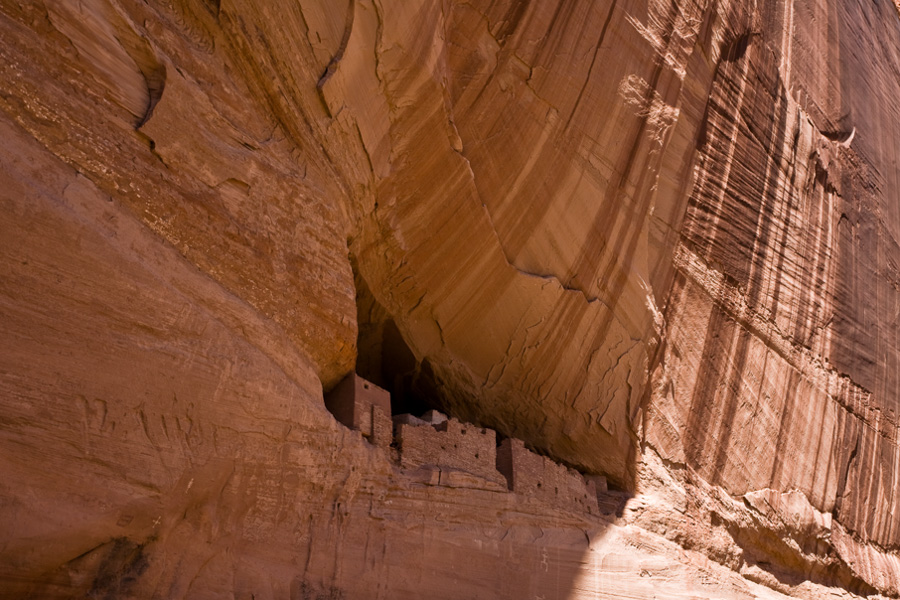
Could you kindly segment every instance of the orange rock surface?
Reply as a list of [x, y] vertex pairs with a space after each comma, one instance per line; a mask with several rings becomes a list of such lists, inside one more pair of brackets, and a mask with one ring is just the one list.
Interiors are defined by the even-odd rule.
[[[892, 2], [809, 0], [442, 0], [165, 0], [0, 1], [0, 596], [46, 598], [741, 598], [899, 596], [900, 592], [900, 102], [900, 18]], [[373, 446], [326, 411], [323, 396], [354, 369], [391, 391], [400, 413], [421, 400], [457, 419], [520, 441], [550, 461], [611, 482], [598, 493], [599, 516], [473, 478], [464, 471], [402, 469], [393, 449]]]

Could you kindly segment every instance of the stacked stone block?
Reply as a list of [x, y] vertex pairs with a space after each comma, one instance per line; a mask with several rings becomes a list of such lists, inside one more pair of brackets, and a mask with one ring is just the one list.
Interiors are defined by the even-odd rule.
[[510, 438], [503, 441], [497, 450], [497, 469], [507, 478], [509, 489], [516, 493], [535, 498], [562, 509], [598, 514], [597, 489], [595, 479], [587, 480], [578, 471], [566, 467], [552, 460], [529, 451], [521, 440]]
[[351, 372], [326, 398], [326, 406], [340, 423], [358, 431], [374, 445], [388, 449], [396, 437], [396, 448], [390, 448], [392, 455], [405, 470], [432, 468], [433, 484], [454, 487], [478, 487], [489, 481], [488, 489], [507, 488], [518, 494], [538, 499], [560, 509], [599, 514], [597, 493], [606, 491], [606, 480], [601, 476], [584, 475], [527, 449], [523, 441], [513, 438], [505, 439], [498, 448], [496, 432], [447, 417], [436, 411], [430, 411], [421, 417], [406, 415], [391, 416], [390, 393]]
[[400, 453], [400, 466], [411, 470], [422, 466], [432, 465], [465, 471], [486, 480], [503, 485], [505, 481], [496, 468], [496, 431], [477, 427], [451, 418], [434, 426], [426, 424], [420, 425], [400, 421], [397, 425], [397, 437]]
[[393, 425], [391, 419], [390, 393], [352, 372], [340, 382], [328, 395], [325, 400], [326, 407], [338, 421], [350, 428], [360, 431], [364, 437], [376, 446], [389, 447], [392, 441]]

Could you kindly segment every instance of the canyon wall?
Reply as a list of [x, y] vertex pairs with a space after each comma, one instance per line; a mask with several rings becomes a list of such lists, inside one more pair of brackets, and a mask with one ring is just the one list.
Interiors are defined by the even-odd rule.
[[[0, 1], [0, 512], [0, 594], [5, 597], [266, 598], [748, 598], [900, 596], [900, 244], [900, 17], [888, 0], [686, 0], [413, 0], [160, 0]], [[333, 419], [322, 398], [354, 369], [391, 388], [397, 402], [414, 395], [460, 420], [487, 427], [573, 469], [609, 480], [598, 517], [515, 492], [426, 480]]]

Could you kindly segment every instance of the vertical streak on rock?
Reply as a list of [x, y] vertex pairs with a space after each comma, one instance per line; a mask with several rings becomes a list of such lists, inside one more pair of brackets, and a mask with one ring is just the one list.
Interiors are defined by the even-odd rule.
[[713, 417], [711, 413], [716, 405], [717, 390], [723, 369], [728, 357], [727, 347], [730, 341], [733, 324], [729, 323], [724, 313], [716, 307], [713, 307], [702, 346], [702, 354], [697, 375], [690, 399], [691, 405], [688, 414], [687, 434], [694, 437], [691, 443], [686, 445], [685, 454], [691, 464], [703, 469], [705, 465], [705, 456], [713, 423]]
[[585, 91], [590, 83], [597, 57], [605, 39], [608, 28], [613, 16], [618, 0], [612, 0], [605, 20], [595, 47], [590, 65], [588, 68], [587, 74], [578, 94], [575, 99], [572, 109], [565, 123], [564, 129], [568, 131], [576, 112], [581, 105]]

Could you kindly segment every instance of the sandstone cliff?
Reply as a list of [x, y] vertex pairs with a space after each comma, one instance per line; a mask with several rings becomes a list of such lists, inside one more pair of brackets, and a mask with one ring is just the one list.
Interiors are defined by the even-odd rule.
[[[0, 1], [0, 517], [0, 594], [10, 597], [271, 598], [753, 598], [900, 595], [900, 166], [900, 17], [888, 0], [686, 0], [439, 0], [160, 0]], [[610, 481], [598, 516], [513, 491], [401, 469], [394, 456], [334, 420], [322, 398], [353, 370], [390, 389], [403, 412], [427, 406], [518, 440], [549, 460]]]

